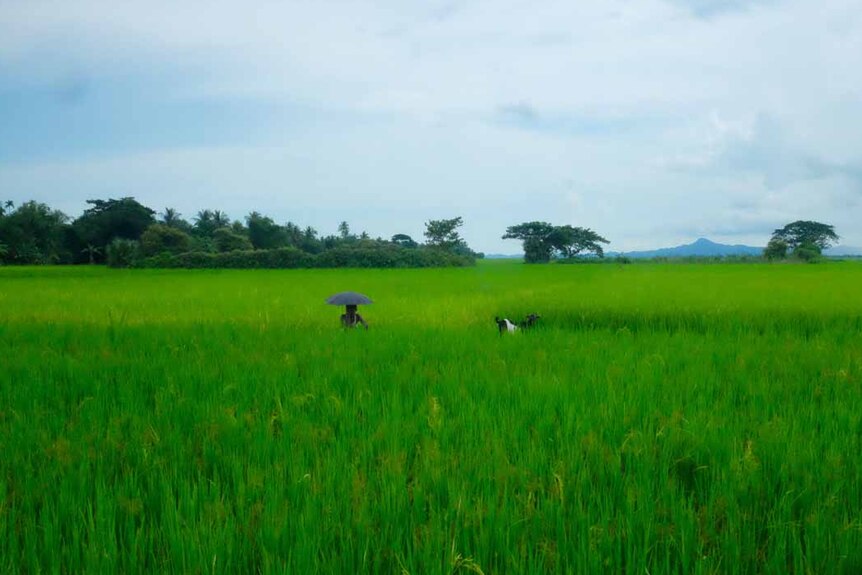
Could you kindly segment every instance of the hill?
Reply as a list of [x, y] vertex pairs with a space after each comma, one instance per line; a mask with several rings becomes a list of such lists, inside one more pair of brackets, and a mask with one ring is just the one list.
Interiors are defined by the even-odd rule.
[[720, 244], [705, 238], [699, 238], [695, 242], [674, 247], [663, 248], [652, 250], [637, 251], [607, 254], [611, 256], [620, 255], [632, 258], [650, 258], [663, 257], [670, 258], [693, 257], [714, 257], [718, 256], [761, 255], [764, 248], [738, 244], [734, 245]]

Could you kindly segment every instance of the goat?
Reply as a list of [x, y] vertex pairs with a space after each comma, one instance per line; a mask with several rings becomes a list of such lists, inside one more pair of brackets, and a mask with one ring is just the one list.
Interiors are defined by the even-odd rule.
[[506, 331], [510, 333], [514, 333], [519, 327], [506, 318], [500, 319], [499, 317], [495, 317], [495, 322], [497, 323], [498, 327], [499, 334], [502, 335]]
[[526, 316], [525, 320], [519, 323], [519, 327], [524, 328], [530, 328], [534, 326], [537, 322], [537, 321], [541, 316], [537, 314], [533, 313]]

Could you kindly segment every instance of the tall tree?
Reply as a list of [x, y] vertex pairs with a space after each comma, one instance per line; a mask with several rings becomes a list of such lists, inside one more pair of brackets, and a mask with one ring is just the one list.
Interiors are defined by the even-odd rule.
[[338, 229], [339, 235], [341, 239], [346, 240], [350, 238], [350, 227], [346, 221], [343, 221], [339, 224]]
[[285, 234], [281, 227], [270, 218], [259, 213], [253, 210], [246, 218], [246, 224], [248, 231], [248, 238], [255, 249], [271, 249], [285, 246], [286, 241]]
[[555, 226], [547, 222], [537, 221], [532, 221], [508, 227], [502, 239], [517, 239], [522, 240], [526, 263], [547, 263], [555, 254], [565, 258], [571, 258], [586, 252], [591, 252], [600, 257], [604, 256], [602, 243], [606, 244], [610, 242], [589, 228], [576, 227], [569, 225]]
[[830, 246], [832, 242], [837, 241], [839, 237], [834, 230], [834, 226], [812, 221], [805, 221], [799, 220], [786, 225], [782, 228], [775, 230], [772, 235], [772, 240], [781, 240], [795, 253], [798, 248], [815, 249], [818, 253]]
[[390, 241], [395, 244], [402, 247], [409, 248], [414, 248], [418, 247], [418, 243], [414, 240], [408, 235], [404, 234], [396, 234], [392, 236]]
[[170, 227], [174, 227], [172, 226], [181, 219], [181, 214], [177, 210], [173, 208], [168, 207], [160, 214], [160, 218], [161, 223]]
[[16, 209], [0, 218], [0, 242], [6, 245], [5, 260], [11, 263], [31, 264], [54, 263], [72, 260], [71, 256], [65, 248], [63, 240], [68, 216], [57, 210], [53, 210], [46, 204], [33, 201], [29, 201], [22, 204]]
[[212, 213], [213, 221], [218, 228], [230, 226], [231, 222], [229, 217], [226, 213], [219, 210], [214, 210]]
[[298, 248], [302, 246], [303, 242], [303, 231], [301, 227], [289, 220], [282, 228], [284, 237], [287, 245]]
[[141, 204], [131, 197], [124, 197], [119, 199], [99, 200], [86, 200], [91, 206], [73, 224], [84, 244], [91, 244], [103, 250], [115, 238], [134, 240], [138, 240], [144, 231], [155, 222], [155, 211]]
[[192, 228], [192, 232], [199, 237], [207, 238], [211, 238], [216, 229], [225, 227], [229, 227], [231, 223], [230, 219], [226, 213], [219, 210], [212, 210], [206, 209], [198, 212], [194, 218], [194, 224]]
[[464, 243], [457, 230], [464, 223], [460, 216], [452, 219], [432, 220], [425, 223], [426, 229], [424, 234], [427, 239], [427, 244], [431, 247], [442, 249], [451, 250]]
[[213, 233], [218, 226], [213, 222], [213, 212], [208, 209], [204, 209], [197, 212], [194, 218], [193, 230], [196, 235], [202, 237], [211, 237]]
[[788, 245], [783, 239], [772, 238], [764, 249], [763, 255], [770, 261], [776, 260], [785, 259], [787, 255]]
[[176, 209], [168, 207], [160, 214], [160, 223], [172, 228], [180, 230], [188, 234], [192, 232], [192, 227], [182, 216]]
[[89, 264], [94, 264], [96, 260], [96, 257], [102, 255], [102, 250], [98, 247], [91, 244], [87, 244], [86, 247], [79, 251], [81, 252], [79, 253], [87, 255]]
[[522, 241], [526, 263], [544, 263], [549, 262], [552, 254], [553, 247], [549, 239], [554, 230], [554, 226], [547, 222], [537, 221], [533, 221], [507, 227], [506, 232], [501, 239], [518, 239]]
[[565, 258], [570, 258], [575, 257], [583, 252], [591, 252], [600, 257], [604, 257], [604, 253], [602, 243], [607, 244], [610, 242], [589, 228], [575, 227], [568, 225], [555, 227], [548, 239], [553, 249]]

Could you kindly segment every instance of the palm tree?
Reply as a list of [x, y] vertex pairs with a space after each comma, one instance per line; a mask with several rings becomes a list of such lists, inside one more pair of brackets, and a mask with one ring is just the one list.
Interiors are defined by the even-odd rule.
[[181, 220], [181, 214], [175, 209], [167, 207], [161, 215], [162, 223], [170, 227], [176, 227], [177, 223]]
[[213, 217], [213, 212], [207, 209], [198, 212], [194, 218], [196, 224], [203, 223], [205, 224], [211, 221]]
[[227, 227], [231, 224], [230, 219], [227, 214], [219, 210], [215, 210], [212, 214], [213, 218], [213, 223], [216, 224], [216, 228]]
[[350, 229], [348, 224], [346, 221], [342, 221], [338, 227], [338, 232], [342, 239], [347, 239], [350, 234]]
[[210, 237], [216, 227], [213, 222], [213, 212], [207, 209], [198, 212], [194, 218], [194, 230], [199, 236]]
[[101, 253], [101, 249], [93, 245], [88, 243], [86, 248], [85, 248], [80, 252], [88, 254], [89, 264], [94, 264], [96, 255]]
[[14, 209], [14, 202], [10, 200], [8, 200], [3, 203], [3, 205], [0, 205], [0, 216], [1, 216], [5, 215], [6, 211], [6, 210], [10, 210]]

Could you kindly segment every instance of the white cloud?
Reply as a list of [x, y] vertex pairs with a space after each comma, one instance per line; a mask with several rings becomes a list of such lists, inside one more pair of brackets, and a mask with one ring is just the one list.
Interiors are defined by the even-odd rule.
[[[235, 215], [253, 209], [325, 228], [343, 217], [375, 234], [394, 233], [393, 220], [419, 236], [424, 219], [465, 215], [467, 238], [486, 251], [516, 250], [515, 243], [498, 240], [505, 226], [521, 220], [570, 218], [614, 240], [611, 249], [654, 247], [697, 229], [746, 233], [762, 223], [764, 237], [795, 210], [786, 208], [790, 200], [832, 222], [859, 216], [860, 151], [857, 127], [862, 120], [862, 16], [853, 0], [806, 1], [667, 0], [522, 3], [513, 1], [410, 3], [240, 3], [221, 1], [110, 3], [93, 0], [0, 2], [0, 91], [43, 85], [74, 96], [75, 85], [91, 89], [120, 80], [155, 85], [164, 101], [236, 100], [300, 104], [311, 116], [308, 129], [298, 130], [289, 117], [273, 116], [263, 143], [175, 150], [171, 143], [154, 149], [37, 164], [0, 163], [0, 186], [20, 199], [36, 193], [74, 213], [81, 210], [83, 196], [136, 194], [156, 206], [179, 199], [181, 211], [220, 206]], [[838, 230], [862, 245], [860, 231]]]

